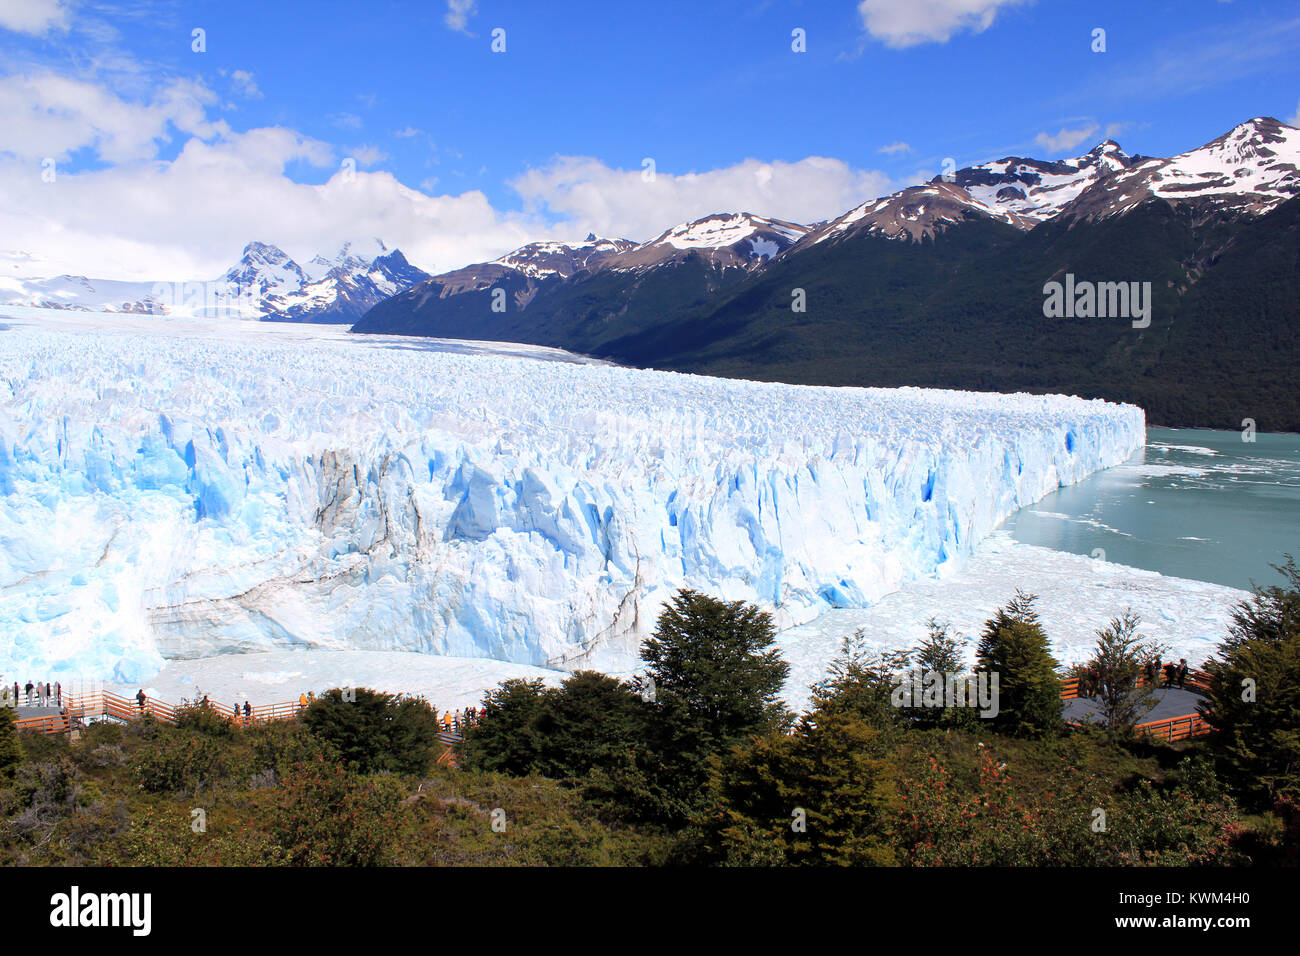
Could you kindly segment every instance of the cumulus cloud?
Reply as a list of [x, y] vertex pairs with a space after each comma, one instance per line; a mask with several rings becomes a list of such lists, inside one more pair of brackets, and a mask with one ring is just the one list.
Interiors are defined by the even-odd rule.
[[69, 20], [69, 11], [63, 0], [4, 0], [0, 5], [0, 28], [16, 32], [37, 35], [42, 35], [53, 30], [62, 30], [67, 28]]
[[864, 28], [869, 35], [893, 48], [905, 48], [929, 42], [946, 42], [955, 34], [965, 31], [978, 33], [990, 28], [1001, 9], [1026, 2], [1026, 0], [860, 0], [858, 10]]
[[228, 136], [210, 144], [193, 137], [173, 161], [142, 163], [57, 176], [54, 183], [42, 183], [38, 171], [12, 160], [0, 160], [0, 231], [6, 246], [40, 258], [48, 275], [64, 272], [107, 278], [166, 280], [216, 277], [236, 259], [245, 243], [255, 239], [276, 243], [301, 262], [357, 236], [379, 236], [424, 268], [439, 271], [492, 258], [537, 237], [538, 227], [499, 213], [479, 191], [453, 196], [429, 196], [400, 184], [391, 174], [339, 167], [323, 184], [298, 183], [284, 174], [288, 162], [333, 163], [328, 147], [281, 128], [265, 128]]
[[159, 142], [169, 141], [171, 128], [206, 139], [225, 130], [225, 123], [208, 121], [205, 108], [216, 100], [215, 94], [200, 83], [192, 80], [174, 80], [159, 88], [149, 102], [128, 101], [93, 83], [49, 73], [11, 76], [0, 78], [0, 128], [5, 131], [0, 141], [0, 151], [28, 160], [63, 157], [81, 148], [91, 148], [106, 162], [120, 163], [154, 156]]
[[450, 29], [461, 32], [467, 32], [468, 19], [477, 14], [477, 0], [448, 0], [448, 10], [444, 17], [444, 22]]
[[676, 223], [726, 211], [741, 211], [803, 223], [833, 217], [861, 202], [890, 191], [892, 181], [882, 172], [856, 169], [837, 159], [810, 157], [794, 162], [766, 162], [750, 158], [734, 165], [701, 173], [672, 174], [658, 170], [651, 180], [643, 169], [627, 170], [612, 168], [590, 157], [557, 157], [551, 164], [525, 172], [510, 182], [533, 214], [543, 212], [561, 218], [575, 236], [587, 232], [643, 240], [652, 238]]
[[1094, 122], [1074, 129], [1061, 128], [1056, 134], [1041, 131], [1035, 138], [1036, 144], [1051, 152], [1059, 152], [1073, 149], [1096, 134], [1099, 128]]
[[[647, 240], [677, 222], [721, 211], [743, 211], [801, 222], [828, 218], [893, 187], [886, 175], [820, 156], [780, 163], [749, 159], [721, 169], [687, 173], [659, 172], [653, 179], [585, 157], [560, 157], [511, 179], [520, 210], [496, 207], [481, 190], [435, 196], [432, 177], [413, 190], [379, 167], [387, 155], [375, 145], [359, 145], [343, 154], [333, 145], [280, 126], [234, 131], [225, 121], [208, 119], [221, 99], [199, 81], [176, 79], [134, 99], [84, 80], [42, 72], [0, 79], [0, 254], [29, 277], [69, 274], [152, 281], [214, 278], [226, 270], [249, 240], [271, 241], [302, 262], [358, 236], [378, 236], [428, 271], [439, 272], [494, 258], [532, 240], [577, 238], [588, 232]], [[54, 181], [41, 176], [49, 156], [57, 159]]]
[[[102, 278], [165, 280], [216, 277], [234, 261], [245, 243], [255, 238], [276, 243], [297, 258], [335, 250], [344, 240], [373, 235], [403, 249], [417, 265], [439, 271], [496, 256], [545, 233], [545, 225], [495, 210], [481, 192], [433, 197], [402, 185], [388, 172], [355, 169], [384, 159], [377, 147], [355, 149], [352, 164], [343, 163], [331, 145], [278, 126], [235, 132], [224, 122], [209, 122], [206, 111], [218, 98], [198, 82], [179, 80], [162, 85], [149, 99], [133, 101], [85, 81], [44, 73], [0, 78], [0, 235], [10, 260], [39, 265], [40, 274], [72, 273]], [[104, 165], [89, 170], [58, 162], [52, 182], [42, 177], [44, 158], [62, 158], [83, 150]], [[323, 184], [297, 182], [285, 172], [290, 164], [336, 170]], [[176, 138], [183, 142], [174, 160], [160, 158], [160, 145]]]

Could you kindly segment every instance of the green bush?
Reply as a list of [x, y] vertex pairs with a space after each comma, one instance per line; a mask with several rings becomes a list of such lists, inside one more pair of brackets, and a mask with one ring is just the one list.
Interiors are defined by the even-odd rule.
[[348, 768], [359, 773], [386, 771], [416, 775], [426, 773], [434, 758], [437, 741], [437, 721], [430, 705], [423, 701], [397, 697], [365, 688], [346, 691], [336, 688], [313, 700], [300, 718], [313, 736], [333, 749]]
[[309, 763], [298, 766], [283, 782], [269, 822], [272, 839], [284, 850], [286, 862], [296, 866], [376, 866], [390, 862], [399, 837], [400, 802], [405, 793], [397, 779], [391, 776], [363, 777], [318, 757]]

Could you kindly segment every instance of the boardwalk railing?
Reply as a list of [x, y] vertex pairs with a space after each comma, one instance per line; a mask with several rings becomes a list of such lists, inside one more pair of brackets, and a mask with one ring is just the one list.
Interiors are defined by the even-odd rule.
[[[63, 693], [61, 711], [55, 714], [24, 718], [15, 721], [15, 728], [22, 730], [36, 730], [48, 733], [60, 733], [69, 731], [75, 723], [85, 723], [95, 718], [129, 722], [149, 716], [163, 723], [176, 725], [178, 710], [184, 709], [154, 698], [128, 698], [104, 691], [80, 696]], [[296, 716], [302, 708], [298, 701], [251, 707], [249, 715], [245, 716], [240, 708], [209, 701], [205, 707], [227, 720], [240, 725], [248, 725], [290, 719]]]
[[[1195, 690], [1203, 693], [1208, 691], [1212, 677], [1208, 672], [1201, 670], [1189, 670], [1183, 689]], [[1079, 698], [1080, 677], [1070, 677], [1061, 679], [1061, 699], [1066, 700]], [[1143, 688], [1151, 685], [1145, 674], [1139, 677], [1138, 686]], [[1155, 684], [1156, 688], [1165, 687], [1163, 676]]]
[[[1134, 727], [1135, 732], [1140, 735], [1175, 742], [1210, 733], [1212, 728], [1198, 712], [1139, 724]], [[1174, 687], [1204, 694], [1209, 690], [1213, 676], [1203, 670], [1189, 670], [1184, 684], [1180, 687], [1176, 684], [1166, 685], [1163, 681], [1163, 675], [1155, 684], [1155, 688]], [[1071, 677], [1061, 680], [1061, 700], [1078, 699], [1080, 678]], [[1138, 687], [1152, 686], [1144, 673], [1138, 680]]]
[[1171, 743], [1210, 733], [1212, 728], [1199, 713], [1136, 725], [1134, 729], [1138, 734], [1165, 740]]

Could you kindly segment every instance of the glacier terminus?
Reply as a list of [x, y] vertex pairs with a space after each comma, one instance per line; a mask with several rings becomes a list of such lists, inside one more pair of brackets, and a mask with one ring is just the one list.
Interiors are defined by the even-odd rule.
[[134, 681], [156, 672], [166, 660], [299, 648], [405, 651], [568, 669], [630, 667], [663, 602], [680, 586], [763, 605], [783, 627], [808, 622], [829, 609], [868, 606], [907, 582], [950, 573], [1004, 517], [1055, 489], [1124, 460], [1144, 445], [1145, 415], [1138, 407], [1067, 397], [932, 390], [792, 386], [624, 368], [541, 348], [348, 335], [337, 328], [74, 314], [57, 320], [11, 312], [0, 320], [0, 656], [21, 673]]

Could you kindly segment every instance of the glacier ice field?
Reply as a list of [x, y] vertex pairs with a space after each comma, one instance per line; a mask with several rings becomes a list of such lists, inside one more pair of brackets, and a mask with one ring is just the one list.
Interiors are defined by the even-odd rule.
[[407, 651], [560, 668], [626, 668], [665, 600], [683, 586], [768, 607], [781, 627], [809, 622], [828, 609], [866, 607], [907, 582], [949, 574], [1003, 518], [1053, 489], [1125, 460], [1145, 442], [1140, 408], [1078, 398], [928, 390], [811, 387], [727, 380], [564, 360], [552, 350], [266, 328], [269, 323], [204, 323], [116, 317], [112, 327], [78, 316], [59, 320], [0, 319], [0, 669], [9, 675], [83, 676], [130, 682], [157, 672], [165, 660], [301, 648]]

